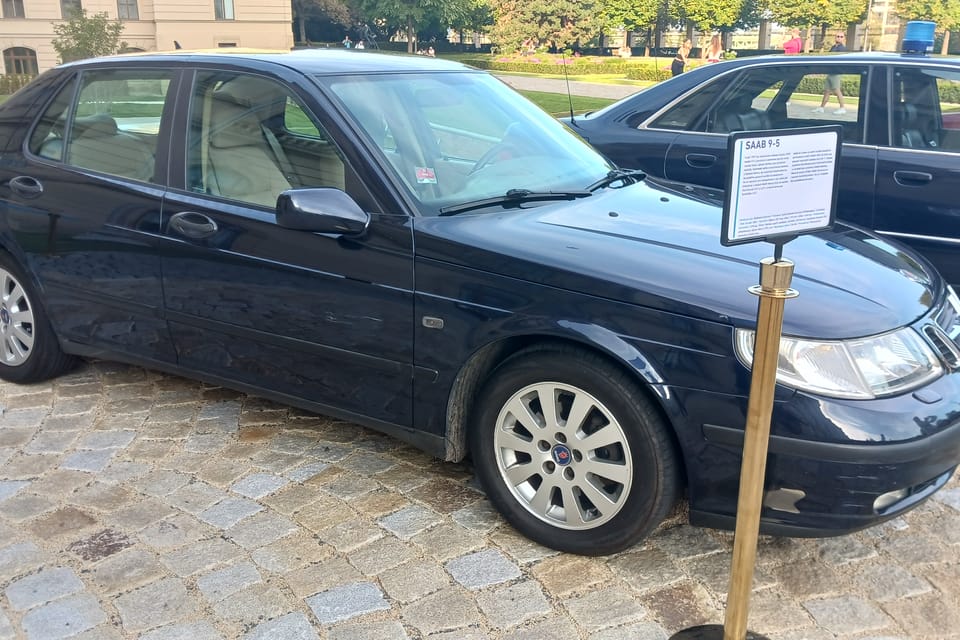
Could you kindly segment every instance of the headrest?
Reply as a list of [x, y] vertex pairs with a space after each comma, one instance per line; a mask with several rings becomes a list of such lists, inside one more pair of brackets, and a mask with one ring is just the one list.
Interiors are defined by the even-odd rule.
[[88, 116], [81, 116], [76, 118], [74, 122], [74, 129], [76, 137], [83, 136], [89, 136], [102, 137], [116, 135], [118, 130], [116, 120], [108, 114], [102, 113]]
[[286, 96], [278, 90], [277, 85], [269, 81], [249, 76], [243, 76], [227, 82], [214, 92], [211, 110], [211, 131], [210, 142], [214, 147], [225, 148], [263, 143], [261, 123], [283, 114], [286, 104]]
[[904, 103], [900, 105], [902, 116], [902, 122], [905, 124], [912, 124], [918, 122], [919, 118], [917, 107], [911, 103]]

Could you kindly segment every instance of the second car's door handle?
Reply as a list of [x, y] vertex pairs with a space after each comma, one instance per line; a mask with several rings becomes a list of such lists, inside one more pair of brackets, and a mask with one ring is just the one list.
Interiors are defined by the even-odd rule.
[[214, 234], [218, 229], [216, 222], [205, 215], [195, 212], [185, 211], [174, 214], [170, 219], [169, 226], [171, 229], [184, 236], [197, 239], [207, 237]]
[[706, 168], [711, 166], [718, 160], [717, 156], [709, 154], [704, 154], [693, 153], [685, 155], [685, 160], [690, 167], [697, 168]]
[[919, 186], [930, 182], [933, 178], [932, 174], [924, 172], [910, 171], [894, 171], [894, 177], [895, 181], [902, 186]]
[[38, 197], [43, 194], [43, 186], [41, 182], [35, 178], [28, 176], [18, 176], [13, 178], [9, 181], [9, 185], [12, 191], [21, 197], [26, 199], [30, 199]]

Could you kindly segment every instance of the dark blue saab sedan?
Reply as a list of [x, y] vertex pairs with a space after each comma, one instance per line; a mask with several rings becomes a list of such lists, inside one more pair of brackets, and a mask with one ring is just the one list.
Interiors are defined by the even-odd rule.
[[[517, 529], [543, 544], [576, 553], [601, 554], [623, 549], [651, 531], [685, 492], [692, 523], [728, 528], [734, 520], [757, 302], [747, 291], [769, 251], [760, 245], [723, 248], [713, 192], [620, 171], [556, 121], [486, 73], [445, 61], [340, 50], [265, 54], [158, 54], [115, 57], [62, 65], [12, 97], [0, 110], [0, 378], [26, 384], [67, 371], [75, 357], [109, 358], [197, 378], [372, 426], [452, 462], [470, 456], [490, 499]], [[840, 227], [787, 245], [801, 297], [787, 303], [762, 524], [764, 532], [801, 536], [841, 534], [888, 519], [918, 504], [946, 483], [960, 460], [960, 301], [927, 261], [864, 230]]]
[[727, 166], [727, 137], [733, 131], [777, 130], [828, 124], [841, 125], [843, 134], [837, 216], [908, 244], [932, 261], [949, 283], [960, 286], [960, 206], [957, 193], [960, 170], [960, 58], [880, 53], [836, 55], [751, 57], [699, 67], [620, 101], [600, 111], [572, 120], [573, 129], [619, 166], [643, 169], [652, 175], [718, 188], [724, 185]]

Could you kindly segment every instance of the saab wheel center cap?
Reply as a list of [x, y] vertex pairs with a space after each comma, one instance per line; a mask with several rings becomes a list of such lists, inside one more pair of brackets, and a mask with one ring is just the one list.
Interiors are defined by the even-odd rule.
[[570, 448], [562, 444], [556, 444], [552, 450], [551, 455], [554, 462], [559, 466], [568, 466], [572, 461], [572, 454]]

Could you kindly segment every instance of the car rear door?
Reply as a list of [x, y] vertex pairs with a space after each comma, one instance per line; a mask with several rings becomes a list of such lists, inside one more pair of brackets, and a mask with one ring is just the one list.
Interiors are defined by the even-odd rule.
[[[304, 95], [276, 77], [226, 70], [197, 70], [189, 103], [184, 99], [178, 120], [182, 143], [174, 158], [170, 193], [165, 201], [161, 225], [164, 301], [180, 364], [210, 379], [220, 379], [306, 401], [340, 415], [362, 414], [390, 424], [411, 424], [413, 283], [412, 234], [408, 216], [385, 213], [366, 189], [354, 169], [359, 157], [330, 135], [330, 118], [307, 106]], [[282, 190], [301, 187], [330, 187], [344, 190], [371, 214], [370, 228], [362, 238], [287, 229], [277, 224], [274, 203]]]
[[948, 282], [960, 286], [960, 202], [957, 197], [957, 186], [960, 182], [960, 69], [930, 66], [905, 65], [891, 69], [890, 132], [889, 143], [882, 146], [879, 152], [877, 176], [877, 207], [874, 227], [879, 232], [907, 243], [931, 260]]
[[138, 360], [171, 363], [176, 359], [163, 315], [159, 255], [157, 250], [161, 203], [165, 191], [167, 135], [179, 78], [177, 70], [126, 63], [114, 66], [93, 66], [72, 74], [46, 104], [38, 105], [39, 115], [17, 160], [7, 160], [0, 171], [2, 197], [9, 202], [7, 219], [27, 266], [40, 279], [46, 308], [60, 337], [83, 346], [92, 355], [102, 351], [133, 356]]

